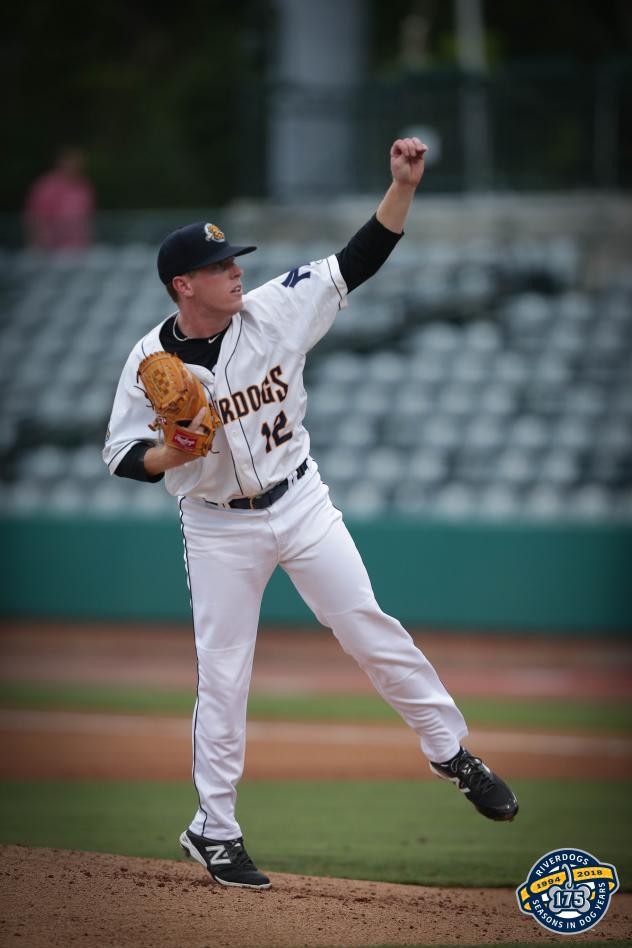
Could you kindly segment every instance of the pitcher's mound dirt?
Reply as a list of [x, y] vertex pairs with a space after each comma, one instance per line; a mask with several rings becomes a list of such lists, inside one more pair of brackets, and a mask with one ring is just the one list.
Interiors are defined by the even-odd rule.
[[[560, 942], [518, 911], [512, 890], [446, 889], [299, 876], [272, 873], [273, 888], [263, 892], [223, 888], [212, 883], [203, 868], [191, 863], [69, 851], [0, 846], [0, 945], [27, 948], [235, 948], [297, 948], [301, 946], [350, 946], [432, 944], [470, 944], [520, 942]], [[617, 894], [606, 918], [590, 935], [590, 940], [608, 940], [629, 936], [632, 911], [632, 895]]]

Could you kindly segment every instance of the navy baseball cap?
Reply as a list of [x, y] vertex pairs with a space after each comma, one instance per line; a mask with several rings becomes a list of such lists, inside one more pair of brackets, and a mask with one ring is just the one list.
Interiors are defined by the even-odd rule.
[[183, 227], [169, 234], [160, 246], [157, 261], [159, 278], [167, 286], [175, 276], [233, 257], [249, 253], [257, 249], [255, 246], [235, 246], [230, 244], [219, 227], [212, 223], [198, 222]]

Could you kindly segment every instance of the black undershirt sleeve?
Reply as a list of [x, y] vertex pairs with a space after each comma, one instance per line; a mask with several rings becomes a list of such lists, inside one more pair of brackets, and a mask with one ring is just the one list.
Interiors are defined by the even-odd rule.
[[144, 466], [144, 457], [146, 452], [152, 445], [145, 442], [136, 442], [125, 455], [114, 472], [117, 476], [130, 478], [139, 481], [155, 483], [159, 481], [164, 477], [163, 473], [155, 475], [150, 475], [146, 470]]
[[394, 233], [383, 226], [377, 219], [376, 214], [351, 238], [346, 246], [336, 254], [340, 268], [341, 274], [350, 292], [375, 274], [388, 257], [403, 235]]

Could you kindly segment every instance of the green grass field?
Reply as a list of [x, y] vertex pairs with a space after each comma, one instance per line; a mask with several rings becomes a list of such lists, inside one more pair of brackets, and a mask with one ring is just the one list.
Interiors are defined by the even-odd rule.
[[[241, 784], [237, 811], [250, 849], [262, 866], [272, 871], [429, 885], [476, 886], [518, 886], [536, 859], [553, 848], [573, 845], [617, 866], [623, 890], [632, 888], [632, 835], [629, 817], [630, 784], [626, 782], [515, 780], [514, 784], [522, 807], [519, 816], [511, 825], [485, 821], [452, 787], [437, 781], [252, 781]], [[177, 838], [196, 808], [193, 787], [179, 782], [8, 781], [0, 786], [0, 842], [99, 851], [153, 857], [178, 858]]]

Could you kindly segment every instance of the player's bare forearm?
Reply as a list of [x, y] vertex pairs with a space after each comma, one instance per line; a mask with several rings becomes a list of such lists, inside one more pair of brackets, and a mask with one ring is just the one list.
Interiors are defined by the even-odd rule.
[[391, 148], [390, 159], [393, 181], [378, 208], [376, 215], [379, 222], [394, 233], [401, 234], [417, 187], [424, 173], [424, 157], [428, 147], [417, 138], [397, 139]]
[[397, 234], [401, 234], [415, 193], [415, 188], [393, 182], [386, 193], [377, 210], [376, 216], [379, 222], [390, 231]]
[[149, 448], [145, 454], [143, 459], [143, 463], [146, 471], [150, 476], [155, 476], [173, 468], [178, 467], [194, 459], [194, 456], [178, 450], [167, 445], [162, 444]]

